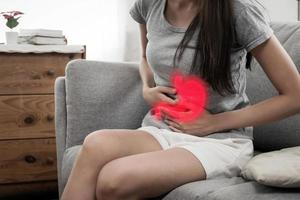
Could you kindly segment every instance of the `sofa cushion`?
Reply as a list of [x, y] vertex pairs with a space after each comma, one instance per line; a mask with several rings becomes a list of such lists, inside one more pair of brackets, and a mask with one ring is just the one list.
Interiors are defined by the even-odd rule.
[[141, 126], [142, 119], [150, 108], [147, 105], [142, 96], [142, 85], [139, 73], [138, 64], [128, 63], [112, 63], [95, 61], [79, 60], [74, 60], [68, 63], [66, 70], [66, 96], [67, 118], [67, 129], [66, 148], [81, 144], [88, 133], [101, 129], [135, 129]]
[[[269, 151], [276, 150], [288, 147], [299, 146], [300, 144], [300, 125], [300, 115], [297, 115], [278, 121], [259, 126], [254, 127], [254, 145], [256, 150], [265, 151]], [[256, 103], [272, 97], [278, 95], [278, 93], [264, 72], [259, 64], [255, 60], [252, 63], [252, 71], [247, 71], [247, 87], [246, 92], [252, 105]], [[300, 22], [292, 22], [286, 23], [280, 22], [282, 23], [272, 23], [272, 27], [274, 30], [275, 34], [281, 43], [293, 60], [297, 67], [299, 72], [300, 70]]]
[[274, 151], [266, 153], [263, 153], [252, 158], [242, 170], [242, 175], [245, 179], [250, 180], [254, 180], [262, 184], [272, 186], [288, 188], [300, 188], [300, 145], [299, 147], [287, 148], [283, 149], [279, 151]]
[[244, 183], [238, 184], [218, 189], [213, 192], [210, 193], [205, 200], [299, 200], [300, 198], [300, 190], [295, 188], [291, 189], [281, 188], [276, 188], [262, 185], [256, 182], [246, 182]]
[[220, 189], [245, 182], [245, 180], [240, 177], [234, 177], [232, 178], [226, 178], [214, 179], [199, 181], [188, 183], [178, 187], [175, 189], [169, 192], [162, 200], [197, 200], [207, 199], [207, 198], [210, 193]]

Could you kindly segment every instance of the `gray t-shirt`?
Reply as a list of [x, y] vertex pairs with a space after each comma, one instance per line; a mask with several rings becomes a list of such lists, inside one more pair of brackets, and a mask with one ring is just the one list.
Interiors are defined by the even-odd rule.
[[[245, 92], [246, 86], [246, 54], [254, 48], [268, 39], [272, 36], [273, 31], [270, 27], [270, 20], [266, 14], [266, 10], [258, 3], [254, 0], [233, 0], [234, 23], [236, 35], [236, 40], [233, 45], [231, 57], [232, 77], [237, 93], [225, 96], [220, 95], [209, 86], [209, 101], [206, 109], [214, 114], [239, 109], [247, 106], [251, 104]], [[167, 0], [136, 0], [130, 11], [132, 18], [139, 23], [146, 24], [147, 30], [147, 36], [148, 42], [146, 50], [147, 60], [153, 72], [155, 82], [157, 86], [165, 86], [172, 87], [170, 83], [170, 75], [173, 70], [173, 58], [178, 45], [186, 32], [186, 28], [176, 27], [170, 24], [165, 18], [164, 11], [166, 6]], [[224, 139], [222, 138], [248, 138], [253, 139], [253, 126], [236, 129], [211, 134], [205, 137]], [[192, 48], [187, 48], [176, 68], [180, 70], [185, 74], [189, 73], [190, 68], [194, 53]], [[159, 128], [164, 128], [170, 130], [166, 124], [162, 121], [158, 121], [151, 116], [149, 111], [143, 119], [142, 126], [155, 126]], [[196, 33], [188, 45], [191, 46], [195, 45], [196, 39]]]

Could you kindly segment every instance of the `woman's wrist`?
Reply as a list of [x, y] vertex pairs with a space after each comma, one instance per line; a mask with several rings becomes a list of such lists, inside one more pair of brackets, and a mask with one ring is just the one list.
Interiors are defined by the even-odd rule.
[[142, 88], [143, 93], [147, 90], [151, 88], [147, 85], [145, 83]]
[[151, 87], [149, 85], [145, 84], [143, 84], [143, 89], [149, 89]]
[[216, 121], [215, 125], [215, 129], [217, 132], [227, 130], [238, 128], [240, 127], [236, 127], [236, 125], [237, 115], [236, 117], [237, 112], [235, 111], [228, 111], [226, 112], [219, 113], [217, 114], [213, 114], [216, 116], [214, 116]]

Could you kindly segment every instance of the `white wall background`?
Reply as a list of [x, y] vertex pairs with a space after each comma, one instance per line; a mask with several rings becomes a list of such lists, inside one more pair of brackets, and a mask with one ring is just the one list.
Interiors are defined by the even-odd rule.
[[[0, 12], [3, 11], [18, 10], [26, 13], [19, 20], [19, 25], [13, 30], [17, 31], [21, 28], [36, 28], [59, 29], [63, 31], [67, 38], [69, 44], [78, 44], [87, 46], [87, 59], [104, 60], [111, 60], [120, 61], [129, 59], [127, 55], [124, 47], [128, 42], [127, 38], [131, 38], [133, 33], [138, 31], [136, 25], [129, 16], [128, 11], [130, 6], [135, 0], [0, 0]], [[10, 29], [6, 27], [4, 18], [1, 15], [0, 22], [0, 42], [5, 42], [5, 31], [9, 31]], [[134, 44], [132, 48], [136, 51], [139, 50], [135, 48], [140, 44]], [[135, 58], [132, 53], [131, 59]]]
[[[0, 11], [20, 10], [26, 14], [19, 20], [20, 24], [15, 30], [17, 31], [21, 28], [38, 28], [61, 29], [67, 37], [69, 44], [79, 44], [87, 46], [87, 59], [100, 60], [127, 61], [138, 60], [139, 54], [139, 37], [138, 26], [129, 16], [128, 11], [131, 5], [136, 0], [0, 0]], [[297, 20], [297, 0], [259, 0], [265, 5], [269, 12], [273, 21], [293, 21]], [[5, 42], [5, 31], [8, 31], [5, 25], [5, 20], [0, 17], [0, 42]]]
[[259, 0], [267, 9], [273, 21], [293, 21], [297, 20], [298, 16], [298, 1], [296, 0]]

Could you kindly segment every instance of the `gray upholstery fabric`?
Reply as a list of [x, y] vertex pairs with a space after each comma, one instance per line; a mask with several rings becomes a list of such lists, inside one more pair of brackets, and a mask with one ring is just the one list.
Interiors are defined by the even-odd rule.
[[[56, 133], [57, 161], [57, 165], [58, 171], [57, 169], [58, 176], [58, 180], [63, 180], [62, 177], [61, 171], [63, 155], [66, 149], [66, 124], [67, 126], [66, 119], [66, 103], [65, 78], [63, 77], [58, 77], [55, 81], [55, 87], [54, 91], [55, 93], [55, 125]], [[63, 187], [64, 189], [64, 185], [62, 185], [62, 181], [58, 181], [59, 192], [60, 194]]]
[[300, 189], [286, 189], [270, 187], [265, 186], [260, 184], [256, 182], [246, 182], [248, 183], [243, 183], [225, 187], [216, 190], [208, 195], [207, 200], [299, 200], [300, 198]]
[[[300, 115], [298, 115], [265, 125], [254, 127], [254, 144], [256, 149], [263, 151], [269, 151], [283, 148], [287, 147], [291, 147], [300, 145], [300, 126], [299, 128], [300, 120]], [[256, 61], [252, 63], [252, 72], [248, 71], [247, 76], [247, 88], [246, 92], [252, 104], [263, 100], [271, 97], [278, 94], [277, 92], [262, 69]], [[275, 33], [279, 40], [292, 58], [300, 72], [300, 22], [292, 22], [290, 23], [272, 23], [272, 27]]]
[[[61, 195], [70, 172], [76, 155], [86, 135], [98, 129], [120, 128], [135, 129], [139, 127], [142, 119], [149, 109], [141, 95], [142, 87], [137, 64], [131, 63], [111, 63], [95, 61], [75, 60], [68, 63], [66, 71], [66, 77], [61, 77], [56, 80], [55, 84], [55, 103], [56, 133], [57, 145], [59, 190]], [[253, 182], [246, 182], [240, 176], [232, 179], [214, 180], [208, 180], [189, 183], [181, 186], [157, 198], [166, 200], [223, 199], [243, 199], [247, 200], [254, 199], [299, 199], [300, 191], [294, 190], [285, 190], [263, 186]], [[300, 145], [300, 119], [298, 115], [281, 121], [254, 128], [255, 147], [258, 152]], [[275, 33], [294, 60], [299, 70], [300, 62], [300, 42], [300, 23], [296, 22], [294, 23], [276, 23], [272, 25]], [[275, 90], [259, 66], [254, 62], [252, 72], [248, 71], [247, 88], [247, 93], [252, 104], [277, 94]]]
[[66, 144], [67, 148], [71, 147], [75, 145], [82, 144], [83, 140], [87, 134], [99, 129], [121, 128], [128, 129], [135, 129], [140, 127], [142, 119], [149, 109], [146, 104], [142, 96], [142, 86], [137, 64], [123, 63], [111, 63], [92, 61], [76, 60], [68, 63], [66, 70], [66, 84], [67, 94], [66, 98], [67, 108], [67, 139]]
[[166, 195], [163, 199], [164, 200], [181, 200], [185, 199], [192, 200], [198, 200], [207, 199], [208, 195], [213, 192], [221, 189], [224, 188], [230, 187], [230, 186], [246, 182], [245, 180], [240, 177], [233, 177], [235, 178], [214, 179], [202, 181], [198, 181], [185, 184], [173, 190]]
[[75, 160], [76, 156], [78, 153], [82, 145], [76, 145], [74, 146], [69, 148], [64, 152], [63, 156], [62, 167], [61, 169], [62, 173], [61, 177], [62, 179], [61, 184], [64, 188], [66, 184], [71, 171], [73, 164]]

